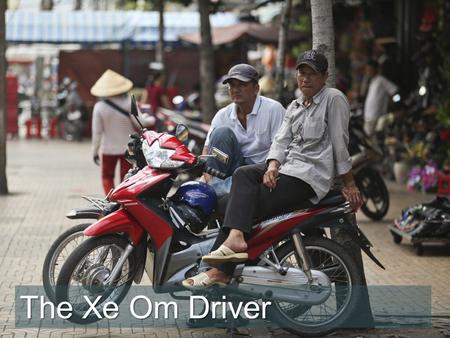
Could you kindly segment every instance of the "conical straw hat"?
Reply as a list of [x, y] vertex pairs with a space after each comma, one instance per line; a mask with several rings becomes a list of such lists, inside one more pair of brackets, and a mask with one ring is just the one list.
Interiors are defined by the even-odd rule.
[[107, 69], [103, 74], [96, 82], [89, 92], [96, 97], [108, 97], [123, 94], [127, 92], [132, 89], [133, 85], [132, 81], [126, 78], [110, 69]]

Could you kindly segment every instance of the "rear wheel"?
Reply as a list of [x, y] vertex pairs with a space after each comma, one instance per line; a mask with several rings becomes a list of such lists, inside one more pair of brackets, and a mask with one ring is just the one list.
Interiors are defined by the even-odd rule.
[[106, 302], [113, 302], [118, 305], [126, 295], [132, 283], [136, 264], [135, 256], [131, 253], [123, 264], [117, 278], [107, 285], [105, 282], [124, 253], [128, 243], [126, 239], [117, 235], [107, 235], [107, 236], [91, 238], [87, 240], [83, 243], [71, 254], [62, 268], [57, 281], [56, 298], [58, 303], [65, 301], [70, 303], [73, 308], [72, 316], [68, 319], [74, 323], [85, 324], [94, 322], [100, 319], [93, 313], [86, 318], [82, 318], [89, 307], [85, 298], [86, 296], [93, 303], [99, 296], [101, 297], [97, 304], [96, 308], [100, 311]]
[[355, 181], [362, 195], [364, 203], [361, 207], [362, 212], [368, 217], [374, 220], [380, 220], [387, 214], [389, 207], [389, 193], [385, 184], [382, 178], [378, 172], [370, 168], [364, 168], [355, 175]]
[[43, 286], [49, 299], [54, 302], [55, 300], [55, 287], [58, 276], [62, 266], [72, 251], [80, 245], [86, 238], [82, 232], [91, 224], [86, 223], [74, 226], [62, 233], [52, 244], [45, 258], [42, 273]]
[[[296, 303], [274, 301], [270, 309], [270, 318], [274, 320], [285, 330], [301, 336], [315, 336], [325, 334], [342, 326], [354, 312], [359, 297], [362, 281], [362, 277], [355, 262], [341, 246], [326, 238], [304, 238], [304, 246], [309, 256], [313, 270], [318, 270], [326, 274], [331, 283], [331, 292], [326, 301], [317, 305], [303, 305]], [[277, 257], [283, 266], [300, 268], [292, 242], [287, 242], [276, 250]]]

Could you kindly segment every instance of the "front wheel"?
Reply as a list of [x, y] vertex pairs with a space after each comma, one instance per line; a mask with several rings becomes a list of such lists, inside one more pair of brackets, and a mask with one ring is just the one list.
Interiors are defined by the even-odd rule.
[[136, 259], [132, 252], [123, 263], [116, 279], [107, 284], [106, 281], [124, 253], [128, 243], [126, 239], [117, 235], [106, 235], [108, 236], [90, 238], [80, 245], [68, 258], [61, 270], [57, 281], [56, 298], [58, 303], [65, 301], [72, 305], [73, 311], [69, 321], [80, 324], [87, 324], [100, 320], [97, 316], [91, 312], [91, 316], [83, 317], [89, 308], [85, 296], [93, 303], [99, 296], [101, 297], [97, 303], [97, 309], [100, 310], [106, 302], [113, 302], [118, 305], [126, 295], [132, 283], [136, 265]]
[[[304, 245], [311, 262], [311, 268], [325, 273], [330, 280], [331, 286], [331, 292], [326, 301], [320, 304], [307, 306], [295, 303], [275, 301], [269, 309], [271, 318], [278, 323], [280, 327], [292, 333], [302, 336], [320, 336], [343, 326], [355, 310], [363, 282], [362, 276], [355, 262], [341, 246], [327, 238], [304, 238]], [[300, 268], [296, 256], [293, 244], [290, 240], [276, 250], [276, 254], [282, 266]]]
[[55, 286], [61, 267], [72, 251], [82, 243], [86, 237], [84, 236], [83, 232], [90, 224], [88, 223], [76, 225], [63, 232], [52, 244], [45, 258], [43, 266], [42, 275], [43, 286], [48, 297], [51, 301], [55, 302]]
[[382, 178], [378, 172], [370, 168], [364, 168], [355, 175], [355, 182], [362, 195], [364, 203], [361, 207], [362, 212], [368, 217], [374, 220], [380, 220], [387, 214], [389, 207], [389, 193], [385, 184]]

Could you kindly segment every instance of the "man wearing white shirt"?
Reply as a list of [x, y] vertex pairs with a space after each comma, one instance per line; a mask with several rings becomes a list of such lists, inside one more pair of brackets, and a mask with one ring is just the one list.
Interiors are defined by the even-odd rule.
[[398, 87], [379, 73], [378, 68], [378, 62], [371, 60], [366, 65], [365, 71], [369, 81], [367, 93], [364, 105], [364, 129], [368, 136], [373, 136], [379, 117], [387, 113], [388, 106], [390, 98], [398, 91]]
[[205, 174], [205, 180], [213, 186], [219, 196], [229, 192], [231, 185], [231, 176], [236, 169], [242, 165], [260, 163], [264, 162], [274, 137], [282, 122], [285, 110], [279, 102], [263, 96], [259, 95], [258, 73], [255, 68], [247, 64], [239, 64], [232, 67], [223, 81], [223, 84], [227, 84], [232, 103], [218, 111], [212, 121], [205, 143], [203, 154], [211, 153], [212, 147], [217, 148], [229, 156], [229, 161], [225, 164], [213, 159], [208, 159], [207, 167], [219, 172], [224, 180]]

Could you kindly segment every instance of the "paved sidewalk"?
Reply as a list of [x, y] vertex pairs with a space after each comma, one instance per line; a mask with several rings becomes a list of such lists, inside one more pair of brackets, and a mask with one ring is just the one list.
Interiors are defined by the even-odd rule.
[[[65, 218], [65, 213], [73, 207], [85, 205], [80, 195], [93, 195], [102, 196], [99, 168], [93, 165], [89, 143], [69, 143], [61, 141], [31, 140], [14, 140], [8, 142], [8, 183], [11, 194], [5, 197], [0, 197], [0, 225], [2, 233], [0, 244], [0, 337], [62, 337], [87, 336], [164, 337], [226, 337], [225, 331], [216, 329], [187, 329], [171, 328], [167, 329], [155, 328], [114, 328], [97, 330], [80, 328], [55, 330], [43, 329], [15, 329], [14, 324], [14, 287], [18, 285], [40, 285], [42, 264], [46, 253], [53, 240], [63, 231], [76, 223]], [[344, 331], [333, 334], [331, 337], [434, 337], [450, 336], [450, 289], [448, 285], [450, 274], [450, 253], [448, 247], [433, 247], [425, 248], [425, 254], [421, 257], [417, 256], [409, 243], [394, 244], [386, 225], [399, 215], [401, 209], [419, 202], [429, 200], [433, 197], [407, 192], [404, 188], [394, 184], [389, 184], [391, 195], [391, 207], [385, 221], [376, 223], [370, 221], [361, 214], [357, 215], [359, 222], [364, 232], [374, 245], [374, 253], [387, 268], [384, 272], [366, 257], [364, 258], [367, 277], [369, 285], [417, 285], [432, 286], [432, 298], [433, 328], [400, 331], [378, 330]], [[242, 330], [256, 337], [289, 337], [284, 331], [269, 328]]]

